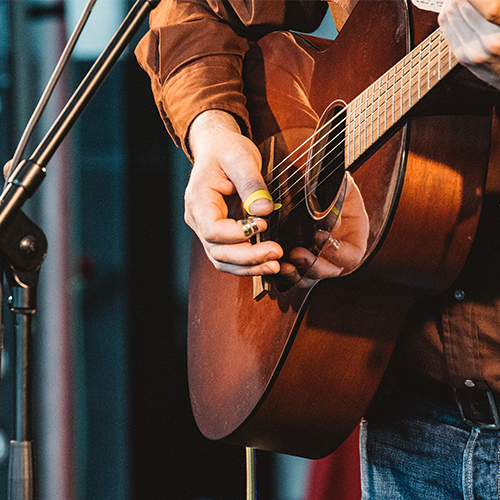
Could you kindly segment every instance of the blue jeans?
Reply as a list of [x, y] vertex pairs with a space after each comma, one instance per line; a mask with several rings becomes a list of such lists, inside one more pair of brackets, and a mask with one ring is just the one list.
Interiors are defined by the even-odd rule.
[[362, 500], [485, 500], [500, 499], [500, 430], [482, 430], [463, 423], [457, 408], [431, 399], [419, 393], [405, 390], [385, 403], [362, 423], [360, 436]]

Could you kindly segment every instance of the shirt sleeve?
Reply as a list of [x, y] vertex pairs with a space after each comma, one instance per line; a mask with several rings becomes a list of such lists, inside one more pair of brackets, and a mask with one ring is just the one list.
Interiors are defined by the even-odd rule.
[[187, 135], [190, 124], [197, 115], [208, 109], [217, 109], [226, 111], [237, 117], [248, 135], [251, 134], [245, 96], [243, 92], [242, 70], [243, 58], [251, 43], [268, 33], [277, 30], [294, 30], [310, 32], [319, 26], [329, 5], [323, 0], [162, 0], [150, 15], [150, 30], [136, 47], [136, 56], [141, 66], [149, 75], [156, 104], [167, 129], [177, 145], [182, 146], [188, 155]]

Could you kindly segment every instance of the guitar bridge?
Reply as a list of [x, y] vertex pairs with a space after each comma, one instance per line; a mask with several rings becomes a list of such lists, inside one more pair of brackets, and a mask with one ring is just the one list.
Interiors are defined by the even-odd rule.
[[[253, 299], [257, 301], [261, 299], [269, 292], [270, 288], [270, 284], [266, 276], [253, 276]], [[260, 232], [254, 236], [255, 240], [253, 243], [257, 243], [261, 241]]]
[[[263, 161], [263, 165], [262, 174], [265, 179], [267, 176], [273, 172], [275, 153], [276, 137], [272, 136], [259, 147]], [[270, 290], [270, 284], [268, 280], [265, 276], [253, 276], [253, 299], [258, 301], [264, 297]], [[250, 239], [253, 244], [258, 243], [262, 241], [261, 234], [258, 233]]]

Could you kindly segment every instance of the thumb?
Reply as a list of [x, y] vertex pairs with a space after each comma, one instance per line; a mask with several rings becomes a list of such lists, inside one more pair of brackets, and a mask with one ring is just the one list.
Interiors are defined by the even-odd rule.
[[[259, 149], [250, 139], [240, 134], [234, 134], [229, 137], [232, 139], [231, 146], [222, 161], [223, 170], [232, 182], [242, 201], [244, 209], [249, 215], [262, 216], [268, 215], [276, 208], [274, 202], [262, 176], [261, 171], [262, 160]], [[226, 145], [228, 141], [226, 138]]]
[[[267, 187], [261, 172], [261, 158], [260, 153], [253, 143], [251, 144], [254, 149], [255, 155], [249, 155], [245, 158], [248, 162], [246, 171], [242, 168], [237, 171], [242, 172], [246, 172], [246, 178], [239, 177], [235, 179], [235, 186], [243, 203], [243, 208], [249, 215], [262, 216], [266, 216], [279, 207], [273, 200], [272, 196]], [[240, 180], [242, 183], [238, 186]]]

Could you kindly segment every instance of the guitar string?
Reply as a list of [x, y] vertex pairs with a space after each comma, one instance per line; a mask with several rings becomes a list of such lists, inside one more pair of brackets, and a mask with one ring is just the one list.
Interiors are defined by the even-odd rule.
[[[401, 86], [398, 92], [402, 93], [402, 103], [404, 100], [404, 96], [407, 92], [404, 88], [404, 77], [406, 76], [405, 72], [408, 68], [408, 62], [404, 61], [409, 58], [409, 64], [412, 65], [415, 61], [415, 49], [403, 59], [402, 67], [398, 71], [396, 64], [396, 69], [392, 68], [378, 80], [367, 89], [367, 90], [348, 105], [339, 113], [338, 113], [328, 121], [318, 130], [285, 158], [269, 172], [266, 176], [267, 177], [272, 174], [293, 156], [305, 145], [308, 143], [317, 135], [334, 121], [337, 120], [340, 115], [346, 112], [347, 108], [349, 112], [346, 116], [337, 126], [338, 127], [349, 118], [355, 116], [354, 120], [356, 120], [356, 115], [365, 103], [362, 100], [361, 104], [353, 108], [352, 104], [365, 94], [367, 94], [369, 90], [375, 87], [377, 83], [385, 79], [386, 79], [386, 93], [388, 89], [387, 84], [387, 79], [393, 79], [394, 81], [391, 87], [393, 91], [392, 101], [395, 102], [395, 94], [394, 89], [401, 81]], [[323, 141], [326, 135], [324, 135], [299, 156], [296, 160], [302, 159], [305, 155], [310, 153], [319, 142]], [[318, 150], [315, 154], [315, 156], [319, 154], [335, 140], [338, 139], [338, 136], [327, 142], [323, 148]], [[296, 166], [290, 163], [275, 179], [286, 175], [288, 169]], [[280, 190], [284, 183], [282, 183], [275, 188], [272, 193], [273, 194]], [[299, 168], [301, 169], [306, 165], [308, 161], [310, 162], [314, 157], [307, 159]], [[411, 91], [413, 81], [408, 82], [409, 90]], [[376, 100], [381, 101], [381, 96], [385, 96], [383, 92]], [[288, 191], [283, 192], [283, 195], [288, 193], [293, 185], [288, 188]], [[385, 97], [384, 104], [387, 104], [387, 98]], [[300, 181], [304, 175], [303, 173], [301, 177], [297, 182], [301, 182]], [[311, 166], [313, 168], [319, 164], [317, 163]], [[420, 44], [424, 46], [427, 40]], [[394, 75], [387, 77], [393, 71]], [[332, 133], [330, 129], [328, 129], [328, 134]], [[432, 40], [432, 35], [428, 38]], [[394, 104], [392, 108], [396, 108]], [[362, 129], [361, 125], [358, 129]], [[356, 135], [353, 140], [355, 142]], [[285, 183], [287, 179], [285, 176]]]
[[[382, 103], [386, 105], [385, 118], [387, 122], [387, 93], [389, 89], [386, 76], [393, 71], [395, 73], [388, 78], [395, 80], [390, 89], [394, 90], [391, 97], [393, 104], [392, 105], [393, 117], [395, 108], [395, 88], [399, 82], [401, 85], [397, 93], [401, 94], [401, 105], [399, 111], [402, 117], [408, 110], [401, 112], [404, 108], [404, 104], [410, 97], [406, 100], [404, 96], [411, 95], [415, 80], [421, 83], [421, 76], [426, 71], [421, 71], [415, 76], [411, 76], [411, 78], [406, 84], [404, 80], [408, 73], [408, 68], [412, 69], [416, 64], [421, 68], [421, 52], [429, 47], [429, 61], [436, 62], [435, 54], [437, 49], [432, 47], [433, 38], [438, 38], [440, 43], [439, 52], [439, 59], [437, 62], [440, 70], [443, 62], [448, 56], [450, 59], [450, 70], [451, 68], [451, 59], [448, 55], [446, 43], [437, 31], [430, 36], [415, 49], [406, 56], [401, 63], [401, 67], [398, 71], [397, 66], [393, 68], [373, 84], [362, 94], [326, 123], [294, 151], [284, 159], [269, 173], [265, 176], [267, 177], [280, 167], [300, 150], [303, 146], [311, 141], [320, 132], [338, 118], [340, 114], [346, 113], [347, 116], [341, 121], [346, 122], [348, 118], [355, 116], [354, 120], [356, 120], [356, 113], [363, 113], [360, 109], [367, 105], [363, 100], [363, 95], [370, 97], [369, 90], [374, 88], [379, 93], [378, 97], [374, 98], [372, 93], [373, 102], [379, 102], [383, 99]], [[323, 148], [316, 151], [313, 157], [307, 159], [298, 169], [303, 169], [307, 163], [314, 159], [315, 156], [319, 154], [334, 141], [344, 132], [345, 128], [336, 136], [327, 142]], [[312, 151], [317, 144], [326, 138], [326, 133], [297, 158], [297, 161]], [[367, 113], [365, 109], [365, 119], [360, 119], [360, 126], [355, 128], [359, 130], [358, 137], [358, 142], [361, 142], [361, 130], [366, 123]], [[301, 182], [305, 174], [301, 174], [296, 181], [283, 192], [281, 196], [284, 197], [297, 183]], [[346, 163], [344, 162], [328, 175], [318, 184], [318, 188], [323, 183], [340, 168]], [[430, 76], [433, 64], [429, 63], [423, 68], [428, 70], [427, 79], [430, 83]], [[278, 179], [282, 176], [285, 176], [287, 170], [296, 165], [290, 164], [275, 178]], [[280, 190], [288, 178], [284, 178], [286, 180], [273, 190], [272, 195]], [[339, 154], [327, 163], [326, 168], [345, 151], [343, 149]], [[386, 78], [385, 87], [385, 91], [380, 93], [381, 83]], [[355, 107], [352, 107], [353, 102], [361, 98], [361, 104]], [[341, 126], [341, 122], [333, 128], [328, 130], [328, 134]], [[365, 148], [363, 152], [367, 150], [366, 143], [367, 126], [364, 127], [365, 137]], [[373, 133], [373, 109], [369, 116], [372, 118], [372, 135]], [[380, 121], [380, 105], [378, 109], [378, 121]], [[305, 200], [305, 195], [296, 205], [296, 206]], [[353, 150], [355, 150], [355, 144], [356, 134], [354, 138]], [[328, 155], [329, 153], [320, 159], [323, 161]], [[377, 139], [393, 125], [387, 128]], [[418, 93], [420, 94], [421, 89], [419, 84]], [[345, 110], [352, 108], [347, 114]], [[311, 167], [314, 168], [319, 164], [317, 163]], [[336, 148], [337, 149], [341, 146], [341, 142]], [[398, 120], [393, 119], [393, 124]], [[363, 153], [361, 153], [354, 159], [356, 159]], [[445, 51], [441, 50], [444, 46]], [[373, 104], [368, 106], [374, 107]], [[289, 213], [295, 208], [294, 206]], [[426, 42], [429, 42], [428, 47]], [[377, 82], [379, 85], [377, 89]]]

